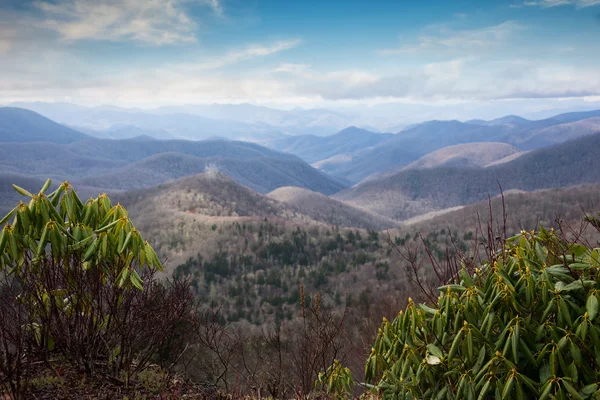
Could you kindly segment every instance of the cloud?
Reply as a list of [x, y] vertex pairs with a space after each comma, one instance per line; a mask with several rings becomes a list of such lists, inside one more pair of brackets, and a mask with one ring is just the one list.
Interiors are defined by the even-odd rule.
[[571, 5], [580, 8], [585, 8], [600, 5], [600, 0], [538, 0], [534, 1], [525, 1], [522, 3], [512, 4], [508, 7], [514, 8], [531, 7], [551, 8], [555, 7]]
[[208, 3], [209, 5], [212, 9], [215, 14], [219, 16], [223, 16], [224, 12], [221, 2], [221, 0], [208, 0]]
[[[426, 103], [447, 102], [484, 102], [490, 100], [511, 99], [585, 98], [600, 95], [600, 78], [594, 68], [572, 67], [549, 63], [545, 65], [529, 61], [482, 62], [476, 59], [460, 59], [405, 68], [388, 75], [359, 70], [342, 70], [324, 71], [307, 66], [299, 69], [285, 68], [291, 72], [275, 72], [273, 68], [266, 70], [248, 70], [232, 72], [225, 70], [215, 70], [208, 73], [200, 73], [182, 68], [167, 68], [158, 70], [134, 69], [119, 71], [118, 75], [101, 77], [86, 75], [87, 65], [78, 65], [71, 59], [68, 75], [57, 78], [58, 66], [48, 71], [46, 66], [53, 65], [53, 59], [44, 60], [36, 70], [34, 64], [24, 73], [16, 70], [0, 79], [0, 98], [2, 102], [35, 100], [60, 101], [69, 98], [83, 104], [100, 104], [107, 103], [131, 106], [153, 106], [169, 104], [202, 103], [234, 103], [238, 102], [303, 104], [325, 102], [350, 102], [368, 104], [374, 101], [397, 101]], [[46, 72], [42, 73], [42, 64]]]
[[280, 73], [300, 73], [308, 69], [309, 65], [305, 64], [285, 63], [281, 64], [272, 70], [273, 72]]
[[[188, 15], [181, 0], [65, 0], [57, 3], [46, 1], [36, 1], [32, 4], [41, 14], [40, 26], [56, 32], [65, 40], [73, 41], [85, 39], [115, 41], [134, 41], [151, 45], [164, 45], [169, 44], [192, 43], [196, 41], [195, 32], [197, 25]], [[209, 5], [217, 12], [222, 12], [218, 0], [212, 0]]]
[[192, 70], [204, 70], [217, 69], [224, 66], [238, 63], [239, 62], [256, 58], [270, 55], [296, 47], [302, 43], [302, 40], [298, 39], [293, 40], [279, 41], [269, 45], [265, 45], [261, 44], [257, 45], [250, 45], [241, 50], [232, 51], [221, 56], [214, 57], [210, 61], [188, 64], [182, 67], [183, 69]]
[[500, 24], [479, 29], [463, 30], [454, 30], [443, 26], [438, 28], [434, 34], [422, 35], [417, 38], [416, 42], [405, 44], [397, 48], [385, 49], [379, 51], [380, 54], [388, 55], [408, 53], [423, 51], [427, 50], [450, 49], [456, 50], [459, 49], [479, 49], [498, 45], [507, 41], [515, 32], [523, 29], [523, 26], [513, 21], [507, 21]]

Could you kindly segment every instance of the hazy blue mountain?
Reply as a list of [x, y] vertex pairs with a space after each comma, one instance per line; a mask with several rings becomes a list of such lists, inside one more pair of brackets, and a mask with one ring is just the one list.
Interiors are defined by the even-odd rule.
[[484, 142], [482, 143], [474, 142], [445, 147], [427, 154], [405, 167], [407, 169], [416, 169], [446, 167], [484, 167], [492, 163], [521, 152], [515, 147], [506, 143], [492, 142]]
[[474, 142], [502, 142], [510, 128], [505, 126], [484, 126], [456, 121], [431, 121], [419, 124], [399, 133], [388, 137], [373, 147], [353, 154], [346, 162], [327, 164], [320, 168], [336, 177], [347, 179], [351, 182], [357, 182], [372, 174], [384, 171], [394, 167], [404, 166], [431, 152], [451, 145]]
[[225, 156], [234, 158], [245, 159], [267, 157], [272, 157], [287, 160], [300, 160], [297, 156], [280, 152], [252, 143], [239, 141], [219, 140], [190, 141], [182, 140], [167, 140], [163, 141], [151, 140], [144, 141], [120, 140], [108, 140], [93, 139], [66, 146], [66, 148], [82, 156], [99, 157], [117, 161], [137, 161], [156, 154], [169, 152], [185, 154], [203, 158]]
[[305, 135], [301, 136], [292, 136], [274, 140], [266, 143], [268, 147], [281, 151], [297, 155], [309, 163], [314, 163], [329, 158], [338, 154], [344, 154], [357, 152], [376, 145], [389, 138], [393, 135], [391, 134], [382, 134], [369, 131], [355, 127], [349, 127], [333, 135], [325, 137], [321, 137]]
[[59, 124], [35, 112], [24, 109], [12, 107], [0, 107], [0, 142], [40, 142], [69, 143], [89, 138], [84, 134]]
[[85, 185], [110, 189], [125, 189], [150, 186], [181, 177], [203, 172], [208, 169], [217, 169], [242, 184], [261, 192], [267, 192], [282, 186], [297, 186], [327, 194], [335, 193], [345, 187], [343, 183], [310, 166], [295, 155], [278, 152], [256, 144], [237, 141], [211, 140], [207, 141], [157, 140], [138, 137], [124, 140], [90, 139], [69, 144], [39, 143], [0, 143], [0, 167], [3, 172], [24, 174], [41, 179], [50, 178], [62, 180], [69, 179]]
[[206, 139], [211, 136], [221, 136], [233, 139], [255, 141], [271, 140], [285, 134], [312, 134], [320, 136], [333, 134], [352, 124], [353, 117], [344, 114], [323, 109], [305, 109], [282, 110], [248, 104], [218, 104], [173, 106], [147, 110], [106, 106], [88, 108], [66, 103], [20, 102], [13, 105], [33, 110], [58, 122], [81, 129], [90, 129], [97, 132], [100, 137], [113, 137], [115, 127], [126, 126], [147, 130], [162, 132], [161, 136], [147, 133], [151, 136], [164, 139], [176, 138], [194, 140]]
[[165, 130], [148, 129], [127, 125], [115, 125], [110, 128], [105, 130], [96, 130], [89, 128], [79, 128], [79, 130], [88, 135], [96, 138], [105, 139], [113, 139], [117, 140], [122, 139], [127, 139], [139, 137], [146, 137], [150, 139], [173, 139], [172, 135]]
[[[507, 116], [490, 121], [472, 120], [465, 123], [457, 121], [430, 121], [415, 125], [397, 134], [390, 137], [371, 148], [350, 153], [341, 151], [331, 156], [330, 160], [315, 165], [334, 176], [356, 183], [370, 175], [398, 169], [433, 151], [449, 146], [479, 142], [499, 142], [512, 145], [521, 150], [534, 150], [600, 131], [599, 121], [595, 115], [600, 115], [600, 111], [586, 111], [586, 112], [562, 114], [548, 119], [532, 121], [516, 116]], [[295, 153], [303, 156], [300, 152]]]
[[542, 128], [534, 129], [528, 132], [522, 134], [522, 136], [513, 140], [516, 145], [524, 149], [533, 149], [560, 143], [583, 136], [585, 136], [600, 132], [600, 117], [590, 117], [590, 118], [557, 124]]
[[495, 195], [499, 193], [498, 182], [504, 190], [515, 189], [528, 191], [540, 189], [560, 187], [577, 184], [600, 182], [600, 159], [597, 155], [597, 150], [600, 146], [600, 134], [595, 134], [527, 153], [510, 162], [486, 168], [464, 168], [448, 167], [404, 170], [392, 175], [377, 179], [372, 179], [339, 193], [335, 197], [351, 204], [364, 207], [381, 215], [400, 220], [431, 211], [469, 204], [486, 199], [488, 194]]
[[108, 189], [127, 190], [155, 186], [162, 183], [183, 177], [211, 171], [219, 172], [229, 177], [238, 183], [253, 189], [261, 193], [266, 193], [280, 187], [293, 185], [329, 195], [337, 192], [345, 186], [323, 173], [311, 167], [299, 159], [289, 159], [277, 157], [247, 158], [223, 156], [200, 157], [178, 153], [160, 153], [117, 169], [111, 170], [103, 174], [81, 178], [76, 181], [87, 186], [100, 187]]
[[297, 108], [290, 110], [275, 109], [246, 103], [240, 104], [223, 104], [189, 105], [156, 108], [157, 113], [183, 113], [224, 120], [229, 120], [259, 125], [269, 126], [278, 131], [291, 135], [306, 135], [325, 136], [333, 134], [350, 125], [353, 118], [349, 115], [324, 109], [307, 109]]
[[132, 136], [125, 130], [125, 137], [119, 137], [115, 135], [121, 127], [135, 128], [144, 131], [151, 136], [162, 139], [202, 140], [212, 136], [220, 136], [240, 140], [255, 141], [275, 138], [283, 135], [276, 128], [262, 124], [252, 124], [231, 120], [221, 120], [183, 113], [166, 114], [162, 113], [151, 113], [146, 110], [132, 109], [124, 109], [116, 107], [101, 107], [89, 108], [70, 105], [39, 103], [17, 103], [22, 107], [30, 109], [56, 121], [79, 129], [96, 131], [98, 136], [110, 138], [124, 138]]
[[81, 154], [76, 146], [52, 143], [36, 142], [29, 143], [0, 143], [0, 171], [7, 173], [13, 173], [26, 175], [43, 179], [49, 178], [58, 179], [72, 179], [90, 174], [95, 174], [126, 165], [128, 161], [115, 158], [107, 158], [101, 153], [95, 154], [93, 150], [85, 154]]
[[468, 121], [472, 123], [477, 123], [483, 125], [495, 126], [496, 125], [503, 125], [516, 126], [526, 124], [532, 121], [515, 115], [510, 115], [502, 117], [487, 121], [478, 120], [474, 120]]
[[589, 111], [570, 112], [557, 115], [552, 117], [551, 119], [556, 120], [562, 123], [574, 122], [577, 121], [589, 118], [600, 117], [600, 110], [593, 110]]

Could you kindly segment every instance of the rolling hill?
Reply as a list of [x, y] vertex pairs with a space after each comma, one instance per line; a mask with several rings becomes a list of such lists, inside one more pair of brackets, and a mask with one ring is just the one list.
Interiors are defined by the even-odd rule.
[[344, 188], [342, 184], [313, 168], [299, 159], [283, 159], [276, 157], [244, 158], [232, 156], [221, 156], [199, 157], [178, 153], [170, 152], [157, 154], [100, 175], [89, 175], [76, 181], [85, 185], [110, 189], [127, 190], [158, 185], [167, 181], [212, 170], [221, 172], [241, 184], [262, 193], [266, 193], [282, 186], [295, 185], [328, 194], [332, 194]]
[[534, 150], [595, 133], [600, 131], [599, 111], [584, 112], [561, 114], [547, 119], [532, 121], [516, 116], [508, 116], [489, 121], [473, 120], [465, 122], [453, 121], [430, 121], [412, 126], [397, 134], [389, 137], [373, 147], [349, 153], [339, 152], [314, 165], [334, 176], [356, 183], [373, 174], [397, 171], [424, 156], [430, 153], [449, 146], [482, 142], [499, 142], [514, 146], [521, 150]]
[[[509, 234], [524, 230], [538, 229], [540, 225], [547, 227], [557, 227], [557, 218], [562, 222], [579, 226], [585, 214], [592, 215], [597, 214], [600, 210], [600, 184], [589, 184], [517, 193], [505, 193], [505, 201], [507, 217], [507, 230]], [[434, 217], [420, 220], [409, 225], [404, 225], [400, 230], [412, 230], [422, 232], [427, 232], [444, 229], [451, 227], [453, 231], [462, 233], [475, 232], [479, 227], [480, 220], [485, 230], [489, 213], [489, 201], [480, 202], [442, 213]], [[492, 199], [492, 209], [497, 223], [501, 222], [502, 210], [502, 202], [500, 196], [496, 196]]]
[[291, 136], [271, 141], [265, 145], [276, 150], [294, 154], [300, 157], [307, 162], [312, 163], [327, 159], [335, 155], [352, 153], [363, 150], [378, 144], [393, 136], [392, 134], [381, 134], [351, 126], [333, 135], [324, 137], [310, 136], [306, 135], [300, 136]]
[[70, 143], [90, 138], [84, 134], [59, 124], [35, 112], [21, 108], [9, 107], [0, 107], [0, 142], [39, 142]]
[[600, 117], [592, 117], [586, 119], [563, 123], [535, 130], [530, 133], [521, 139], [515, 141], [516, 146], [526, 149], [535, 148], [543, 146], [548, 146], [554, 144], [600, 132]]
[[487, 198], [488, 194], [495, 195], [499, 192], [498, 183], [505, 189], [518, 189], [528, 191], [547, 188], [560, 187], [578, 184], [600, 182], [600, 163], [596, 150], [600, 144], [600, 133], [525, 154], [510, 162], [486, 168], [467, 168], [445, 167], [429, 169], [415, 169], [403, 171], [378, 179], [369, 180], [350, 189], [341, 192], [333, 197], [397, 220], [402, 220], [424, 213], [456, 206], [470, 204]]
[[393, 227], [397, 225], [396, 222], [368, 211], [346, 204], [342, 202], [312, 191], [296, 187], [283, 187], [275, 190], [267, 195], [271, 198], [294, 207], [302, 213], [316, 220], [333, 225], [375, 230], [379, 230]]
[[509, 156], [520, 153], [518, 149], [506, 143], [491, 142], [489, 143], [474, 143], [462, 144], [450, 146], [431, 152], [405, 167], [405, 169], [417, 169], [443, 167], [483, 167]]
[[376, 145], [352, 155], [348, 162], [336, 163], [327, 163], [320, 168], [336, 177], [343, 178], [355, 183], [372, 174], [385, 171], [391, 168], [405, 166], [431, 152], [452, 145], [476, 142], [496, 142], [507, 135], [510, 128], [501, 125], [492, 126], [464, 123], [457, 121], [429, 121], [415, 126], [390, 137]]
[[161, 256], [169, 258], [168, 268], [172, 269], [200, 251], [204, 254], [213, 254], [221, 249], [240, 246], [239, 238], [235, 239], [228, 234], [222, 234], [220, 227], [236, 224], [260, 224], [266, 218], [279, 221], [281, 229], [293, 229], [293, 226], [304, 223], [315, 224], [316, 222], [298, 212], [293, 208], [254, 191], [237, 183], [228, 177], [218, 172], [209, 172], [183, 178], [155, 187], [111, 194], [113, 202], [119, 202], [126, 207], [137, 228], [144, 232], [146, 238], [151, 241]]
[[482, 120], [475, 120], [465, 121], [468, 123], [474, 124], [491, 126], [500, 125], [517, 126], [527, 124], [531, 122], [531, 121], [516, 115], [508, 115], [503, 117], [502, 117], [488, 121]]
[[[332, 194], [344, 188], [345, 184], [315, 169], [296, 156], [269, 149], [256, 144], [238, 141], [220, 140], [191, 141], [179, 140], [157, 140], [143, 136], [120, 140], [96, 139], [80, 134], [85, 140], [69, 143], [53, 143], [29, 142], [23, 138], [18, 138], [21, 142], [0, 142], [0, 166], [3, 172], [26, 175], [42, 179], [72, 180], [82, 184], [106, 189], [125, 190], [151, 186], [180, 177], [199, 173], [211, 168], [217, 168], [242, 184], [265, 193], [282, 186], [298, 186], [328, 194]], [[40, 116], [42, 120], [55, 127], [71, 131]], [[32, 131], [31, 136], [41, 136], [45, 131]], [[60, 142], [62, 130], [58, 130], [57, 136]], [[35, 113], [23, 109], [26, 115]]]
[[104, 158], [102, 154], [91, 152], [85, 155], [78, 152], [77, 147], [52, 143], [32, 142], [34, 143], [0, 143], [0, 168], [3, 172], [19, 174], [35, 177], [42, 179], [50, 178], [62, 180], [78, 178], [90, 174], [95, 174], [126, 165], [127, 161]]

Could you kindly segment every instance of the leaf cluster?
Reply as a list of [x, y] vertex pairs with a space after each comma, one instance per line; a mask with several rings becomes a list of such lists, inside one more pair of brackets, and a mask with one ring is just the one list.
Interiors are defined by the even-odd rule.
[[598, 316], [600, 293], [600, 249], [569, 242], [555, 232], [542, 229], [538, 232], [525, 232], [508, 239], [494, 262], [485, 262], [470, 275], [464, 268], [460, 273], [460, 282], [440, 287], [438, 301], [433, 305], [417, 304], [410, 300], [408, 306], [391, 322], [384, 319], [365, 367], [366, 378], [384, 398], [435, 398], [522, 399], [529, 398], [584, 399], [599, 395], [598, 386], [600, 371], [600, 320]]
[[126, 209], [119, 204], [113, 206], [109, 198], [104, 194], [83, 203], [68, 182], [63, 182], [53, 193], [45, 194], [52, 183], [49, 179], [37, 194], [33, 194], [18, 186], [13, 185], [16, 191], [29, 199], [27, 204], [22, 201], [0, 220], [0, 226], [4, 225], [0, 237], [0, 273], [19, 274], [22, 266], [26, 263], [40, 264], [43, 259], [60, 260], [65, 268], [69, 268], [71, 259], [83, 261], [84, 269], [98, 269], [107, 274], [118, 274], [119, 287], [133, 286], [141, 290], [142, 286], [139, 270], [144, 267], [155, 268], [162, 272], [161, 263], [152, 247], [142, 237], [130, 220]]

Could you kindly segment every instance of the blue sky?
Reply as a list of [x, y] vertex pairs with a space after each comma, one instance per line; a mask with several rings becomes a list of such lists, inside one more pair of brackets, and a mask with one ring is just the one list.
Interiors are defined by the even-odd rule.
[[87, 105], [112, 104], [123, 106], [144, 107], [190, 103], [247, 102], [282, 107], [362, 107], [395, 104], [429, 107], [465, 105], [463, 108], [495, 110], [499, 113], [522, 109], [532, 112], [566, 105], [588, 107], [600, 101], [600, 0], [464, 1], [364, 1], [161, 0], [1, 0], [0, 9], [0, 104], [15, 101], [65, 101]]

